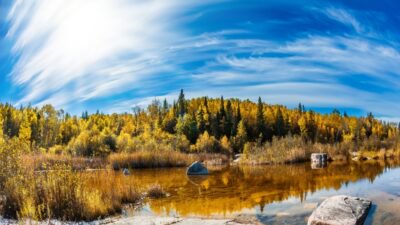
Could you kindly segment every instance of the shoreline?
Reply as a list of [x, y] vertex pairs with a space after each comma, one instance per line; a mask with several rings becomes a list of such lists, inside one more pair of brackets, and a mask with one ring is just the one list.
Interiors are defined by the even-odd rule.
[[172, 225], [170, 224], [179, 225], [259, 225], [260, 223], [256, 221], [249, 216], [226, 219], [214, 218], [192, 217], [152, 216], [154, 215], [137, 215], [139, 216], [119, 217], [112, 217], [94, 221], [62, 221], [53, 219], [49, 220], [40, 221], [26, 220], [19, 220], [5, 219], [0, 216], [0, 224], [9, 225], [17, 225], [23, 223], [27, 224], [44, 225], [52, 224], [53, 225], [126, 225], [130, 224], [139, 225]]

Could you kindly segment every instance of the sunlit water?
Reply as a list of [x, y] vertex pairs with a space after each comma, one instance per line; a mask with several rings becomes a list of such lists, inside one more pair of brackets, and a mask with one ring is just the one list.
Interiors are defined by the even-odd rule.
[[[368, 216], [366, 224], [400, 224], [400, 164], [395, 162], [369, 161], [368, 162], [330, 163], [327, 168], [313, 170], [308, 163], [304, 164], [271, 166], [232, 166], [224, 168], [214, 168], [209, 176], [193, 177], [186, 176], [184, 168], [140, 170], [134, 170], [131, 175], [120, 179], [132, 179], [131, 182], [144, 189], [154, 183], [159, 183], [170, 196], [162, 199], [147, 199], [143, 207], [139, 210], [128, 214], [136, 214], [171, 216], [208, 217], [213, 218], [231, 218], [241, 215], [250, 215], [257, 218], [263, 224], [306, 224], [308, 217], [321, 201], [330, 196], [341, 194], [370, 198], [373, 202], [373, 206]], [[120, 172], [116, 172], [115, 176], [123, 176]]]

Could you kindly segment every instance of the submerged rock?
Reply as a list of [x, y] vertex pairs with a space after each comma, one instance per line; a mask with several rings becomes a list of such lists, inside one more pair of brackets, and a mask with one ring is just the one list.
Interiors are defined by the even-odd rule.
[[186, 173], [188, 174], [186, 175], [207, 175], [209, 174], [208, 169], [201, 163], [202, 162], [196, 161], [190, 165], [187, 169]]
[[367, 217], [368, 211], [371, 205], [371, 201], [367, 199], [342, 195], [331, 197], [323, 201], [319, 207], [313, 212], [308, 221], [308, 225], [362, 225]]

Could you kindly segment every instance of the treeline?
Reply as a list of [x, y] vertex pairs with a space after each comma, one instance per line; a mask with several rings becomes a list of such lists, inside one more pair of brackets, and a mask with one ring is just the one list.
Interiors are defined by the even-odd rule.
[[291, 109], [281, 105], [270, 105], [263, 102], [260, 97], [256, 103], [249, 100], [229, 99], [215, 99], [204, 97], [186, 100], [182, 89], [178, 99], [171, 103], [164, 101], [155, 100], [145, 109], [135, 107], [131, 113], [117, 114], [105, 114], [98, 112], [90, 115], [86, 112], [80, 116], [72, 115], [48, 105], [38, 108], [29, 106], [18, 109], [9, 104], [0, 104], [0, 136], [4, 139], [18, 139], [22, 149], [27, 152], [33, 152], [37, 151], [84, 156], [105, 156], [113, 152], [158, 151], [166, 150], [188, 152], [237, 153], [242, 152], [246, 143], [253, 143], [264, 144], [280, 138], [297, 136], [307, 143], [335, 144], [342, 143], [351, 143], [356, 146], [365, 143], [369, 143], [370, 148], [380, 148], [389, 142], [399, 139], [399, 125], [380, 121], [374, 118], [371, 113], [364, 117], [355, 117], [341, 114], [337, 109], [327, 115], [308, 110], [301, 103], [297, 108]]

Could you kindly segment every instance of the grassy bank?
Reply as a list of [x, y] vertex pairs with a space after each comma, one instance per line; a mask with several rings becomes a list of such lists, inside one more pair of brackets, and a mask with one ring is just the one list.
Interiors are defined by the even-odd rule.
[[229, 163], [229, 159], [226, 155], [220, 154], [192, 154], [182, 153], [178, 151], [137, 151], [139, 152], [127, 153], [117, 153], [111, 154], [108, 158], [108, 162], [114, 170], [118, 170], [124, 168], [138, 169], [141, 168], [153, 168], [176, 167], [183, 167], [189, 165], [195, 161], [199, 160], [211, 165], [220, 164], [224, 164]]
[[147, 168], [170, 167], [179, 167], [188, 165], [196, 159], [195, 155], [190, 155], [186, 154], [176, 151], [159, 151], [155, 152], [149, 151], [138, 151], [140, 152], [128, 153], [118, 153], [112, 154], [108, 157], [108, 161], [112, 167], [112, 168], [117, 170], [123, 168]]
[[74, 170], [97, 169], [102, 169], [106, 168], [107, 164], [107, 160], [105, 158], [97, 157], [81, 157], [77, 156], [65, 155], [46, 153], [38, 153], [34, 154], [33, 153], [29, 154], [26, 154], [22, 156], [23, 165], [28, 168], [35, 170], [35, 171], [46, 170], [50, 169], [58, 165], [66, 165], [70, 166]]
[[391, 158], [400, 158], [400, 145], [393, 143], [382, 144], [381, 149], [375, 149], [371, 148], [368, 142], [365, 142], [356, 144], [352, 142], [345, 142], [333, 144], [329, 144], [313, 143], [305, 141], [300, 137], [296, 136], [295, 137], [275, 138], [271, 142], [267, 142], [262, 144], [251, 142], [245, 144], [242, 157], [240, 162], [244, 164], [273, 164], [292, 163], [309, 161], [311, 153], [327, 153], [330, 159], [335, 161], [346, 160], [384, 159]]

